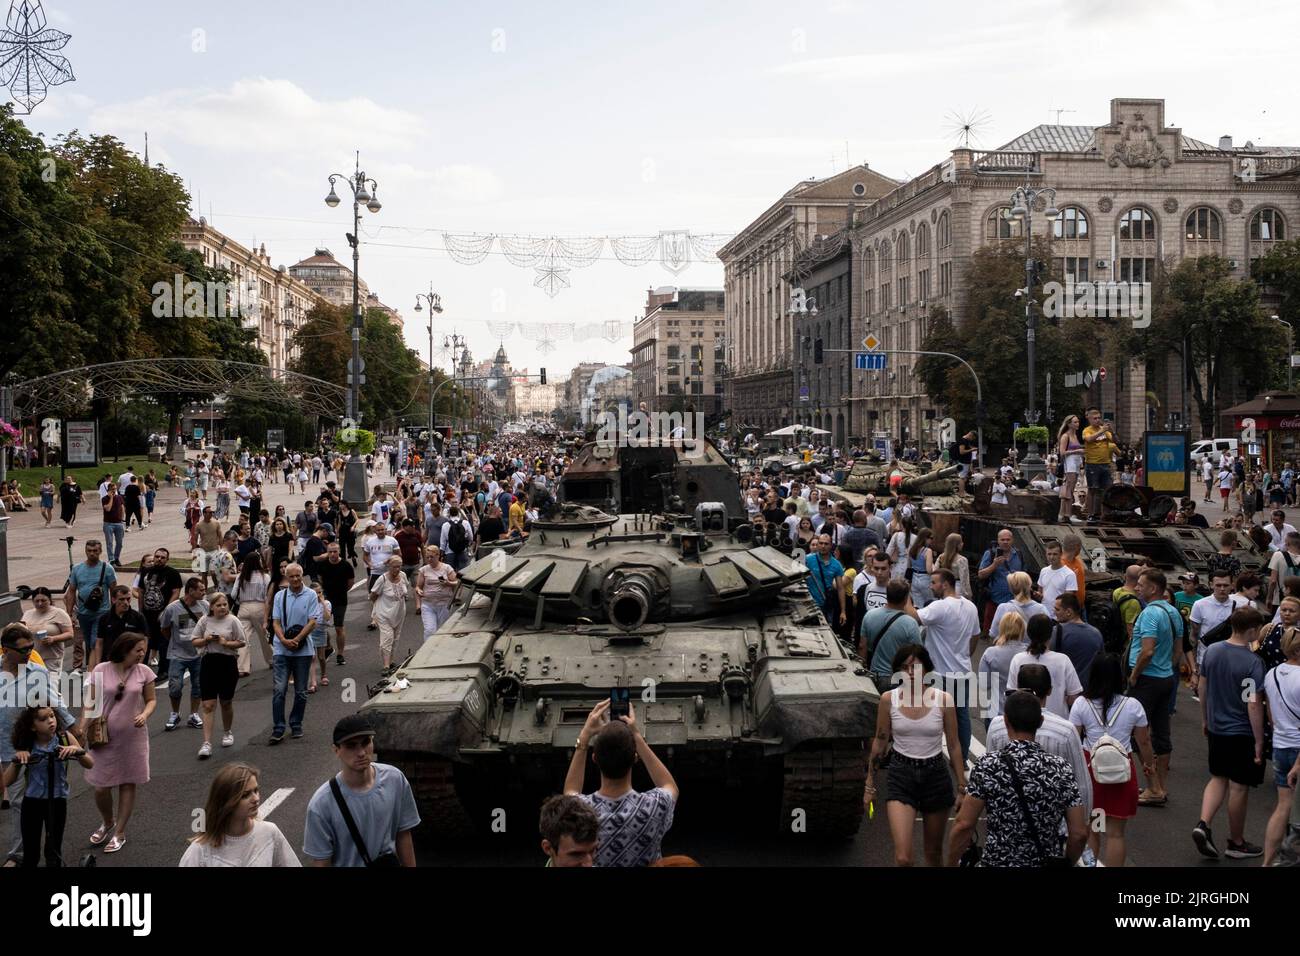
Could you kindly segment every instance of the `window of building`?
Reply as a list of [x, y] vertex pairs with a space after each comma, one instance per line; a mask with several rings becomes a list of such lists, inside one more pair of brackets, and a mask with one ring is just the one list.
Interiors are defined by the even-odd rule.
[[899, 234], [896, 244], [896, 257], [900, 271], [907, 270], [910, 260], [910, 240], [906, 232]]
[[937, 248], [944, 249], [951, 246], [951, 226], [949, 213], [946, 211], [940, 214], [936, 227]]
[[931, 295], [931, 270], [927, 268], [919, 271], [918, 276], [918, 289], [920, 302], [924, 303], [930, 299]]
[[1221, 227], [1220, 218], [1216, 212], [1208, 207], [1198, 207], [1190, 212], [1186, 220], [1186, 239], [1193, 241], [1219, 241], [1221, 237]]
[[1090, 259], [1084, 255], [1079, 257], [1059, 257], [1054, 260], [1055, 272], [1060, 275], [1066, 283], [1084, 282], [1089, 281], [1089, 273]]
[[691, 345], [691, 361], [697, 362], [703, 359], [703, 346], [699, 345]]
[[927, 224], [922, 223], [917, 227], [915, 242], [915, 247], [916, 257], [920, 260], [927, 258], [930, 254], [930, 239], [929, 228]]
[[1053, 224], [1053, 237], [1059, 239], [1086, 239], [1088, 235], [1089, 222], [1085, 212], [1077, 206], [1068, 206], [1061, 210], [1060, 214]]
[[940, 296], [946, 296], [950, 294], [952, 286], [952, 262], [942, 262], [939, 267], [939, 292]]
[[1119, 240], [1155, 240], [1155, 221], [1151, 214], [1145, 209], [1141, 207], [1133, 207], [1121, 215], [1119, 222]]
[[1156, 258], [1144, 258], [1130, 257], [1119, 259], [1118, 281], [1129, 282], [1154, 282]]
[[864, 290], [864, 314], [871, 315], [875, 313], [875, 300], [874, 289], [869, 288]]
[[1285, 223], [1280, 212], [1270, 207], [1257, 211], [1251, 220], [1249, 238], [1253, 241], [1271, 242], [1286, 240]]
[[667, 346], [666, 355], [667, 359], [671, 361], [679, 360], [680, 356], [680, 347], [676, 345]]
[[906, 276], [901, 276], [897, 281], [898, 305], [902, 306], [910, 303], [910, 277]]
[[991, 211], [985, 219], [985, 240], [996, 240], [1023, 237], [1022, 221], [1009, 218], [1010, 207], [998, 207]]
[[880, 285], [880, 307], [882, 311], [888, 311], [891, 307], [891, 291], [889, 283], [887, 282]]
[[892, 263], [891, 248], [888, 241], [882, 241], [879, 250], [878, 260], [881, 276], [883, 279], [886, 273], [892, 273]]

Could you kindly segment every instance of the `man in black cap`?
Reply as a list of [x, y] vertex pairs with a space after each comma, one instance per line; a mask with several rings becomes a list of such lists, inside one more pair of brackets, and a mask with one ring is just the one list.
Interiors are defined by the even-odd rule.
[[413, 790], [400, 769], [374, 761], [374, 729], [364, 716], [356, 714], [343, 717], [333, 729], [333, 747], [341, 766], [340, 772], [318, 789], [310, 800], [306, 816], [303, 851], [316, 867], [416, 866], [412, 832], [420, 821]]

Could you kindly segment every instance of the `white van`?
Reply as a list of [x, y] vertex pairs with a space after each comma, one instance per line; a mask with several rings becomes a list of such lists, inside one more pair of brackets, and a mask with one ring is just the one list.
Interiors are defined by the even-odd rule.
[[1235, 457], [1238, 452], [1239, 441], [1234, 438], [1212, 438], [1199, 440], [1193, 444], [1190, 454], [1192, 461], [1199, 466], [1204, 458], [1208, 455], [1212, 464], [1218, 466], [1224, 453], [1228, 452]]

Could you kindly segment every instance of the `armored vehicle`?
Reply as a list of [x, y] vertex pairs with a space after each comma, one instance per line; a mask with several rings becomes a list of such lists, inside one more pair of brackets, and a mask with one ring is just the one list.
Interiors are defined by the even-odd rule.
[[[805, 566], [752, 538], [729, 467], [710, 445], [704, 458], [686, 459], [679, 448], [617, 450], [612, 457], [589, 456], [590, 446], [577, 458], [582, 467], [563, 479], [562, 502], [536, 522], [516, 553], [493, 552], [463, 570], [454, 614], [366, 704], [382, 758], [402, 768], [415, 788], [426, 828], [443, 836], [490, 828], [494, 809], [513, 806], [534, 820], [539, 800], [560, 787], [588, 712], [617, 688], [628, 688], [638, 726], [686, 792], [699, 796], [730, 790], [774, 827], [801, 811], [809, 834], [846, 835], [857, 831], [863, 811], [864, 741], [874, 724], [877, 692], [862, 666], [826, 627], [805, 586]], [[607, 498], [613, 492], [625, 506], [659, 496], [667, 506], [614, 515], [573, 499]], [[688, 512], [673, 506], [706, 490], [721, 500], [700, 501]], [[598, 785], [589, 765], [588, 790]]]

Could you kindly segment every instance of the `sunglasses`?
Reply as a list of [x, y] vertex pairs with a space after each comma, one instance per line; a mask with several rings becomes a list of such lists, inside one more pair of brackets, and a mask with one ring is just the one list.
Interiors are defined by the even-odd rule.
[[25, 657], [30, 655], [34, 649], [34, 644], [29, 644], [24, 646], [10, 647], [4, 649], [11, 651], [17, 655]]

